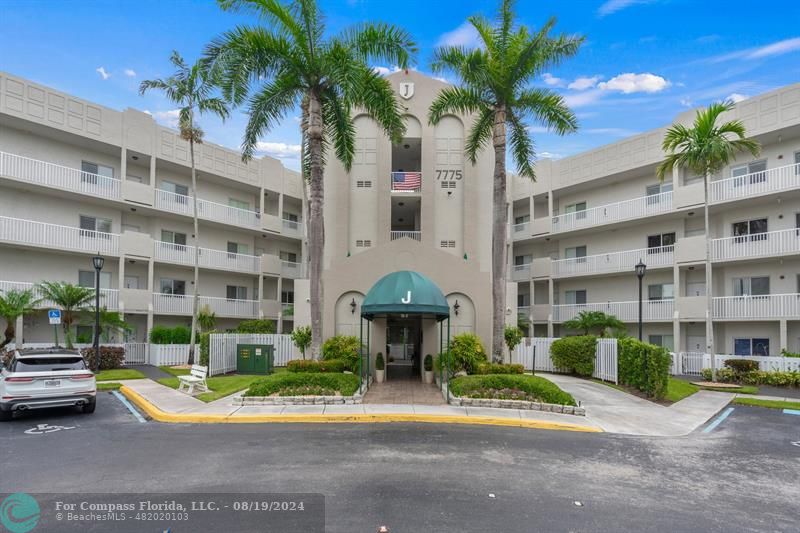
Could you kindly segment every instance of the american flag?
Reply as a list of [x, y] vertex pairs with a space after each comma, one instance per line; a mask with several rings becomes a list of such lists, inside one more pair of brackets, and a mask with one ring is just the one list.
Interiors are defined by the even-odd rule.
[[392, 190], [397, 191], [414, 191], [420, 189], [421, 185], [421, 172], [392, 172]]

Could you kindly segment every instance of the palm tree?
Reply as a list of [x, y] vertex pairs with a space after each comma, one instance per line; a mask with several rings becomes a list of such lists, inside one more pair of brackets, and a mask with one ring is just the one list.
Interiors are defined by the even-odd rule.
[[6, 327], [4, 333], [4, 339], [0, 346], [0, 350], [4, 349], [15, 337], [16, 333], [15, 328], [17, 319], [33, 313], [40, 300], [35, 297], [34, 292], [30, 289], [20, 290], [12, 289], [6, 291], [5, 294], [0, 293], [0, 315], [6, 322]]
[[599, 336], [603, 337], [608, 330], [623, 330], [625, 327], [624, 323], [615, 316], [607, 314], [601, 311], [581, 311], [576, 317], [563, 323], [563, 326], [568, 329], [583, 331], [584, 335], [588, 335], [592, 332], [596, 332]]
[[[112, 333], [120, 333], [124, 334], [130, 332], [133, 328], [127, 323], [119, 312], [115, 311], [109, 311], [106, 306], [102, 306], [99, 310], [100, 331], [103, 342], [109, 342]], [[83, 312], [82, 323], [86, 325], [95, 325], [95, 308], [91, 307]]]
[[207, 48], [207, 56], [220, 68], [222, 93], [235, 105], [246, 104], [249, 117], [242, 145], [243, 159], [252, 158], [259, 140], [299, 105], [301, 109], [303, 172], [309, 191], [308, 235], [312, 355], [318, 358], [322, 341], [322, 261], [324, 246], [323, 175], [327, 153], [332, 152], [348, 171], [354, 158], [355, 133], [352, 120], [352, 110], [358, 108], [371, 115], [393, 142], [400, 142], [405, 129], [400, 108], [389, 82], [368, 66], [366, 61], [384, 61], [405, 68], [416, 48], [407, 32], [390, 25], [365, 23], [334, 36], [326, 36], [326, 25], [315, 0], [296, 0], [286, 3], [276, 0], [217, 0], [223, 9], [249, 11], [265, 22], [266, 26], [239, 26], [213, 41]]
[[733, 160], [737, 153], [748, 152], [755, 158], [760, 152], [760, 144], [746, 137], [745, 125], [738, 119], [716, 124], [722, 114], [731, 110], [736, 106], [732, 101], [713, 103], [708, 108], [697, 110], [693, 125], [689, 128], [680, 124], [674, 124], [666, 131], [662, 146], [667, 158], [657, 167], [657, 177], [663, 181], [667, 173], [672, 173], [674, 169], [686, 169], [704, 177], [704, 213], [706, 244], [705, 271], [706, 285], [706, 348], [711, 357], [712, 381], [716, 381], [716, 367], [714, 355], [712, 308], [712, 275], [710, 255], [709, 196], [710, 179], [712, 175], [719, 172]]
[[527, 123], [532, 120], [561, 135], [577, 131], [577, 119], [559, 95], [547, 89], [530, 87], [530, 82], [545, 70], [576, 54], [583, 41], [582, 37], [549, 34], [557, 21], [552, 17], [538, 32], [515, 24], [514, 0], [502, 0], [496, 25], [479, 15], [469, 17], [468, 21], [478, 33], [482, 46], [472, 50], [459, 46], [444, 46], [434, 51], [432, 70], [438, 73], [454, 73], [461, 81], [461, 86], [447, 88], [441, 91], [429, 109], [429, 121], [435, 125], [446, 113], [475, 114], [475, 119], [465, 144], [466, 155], [474, 165], [480, 152], [491, 140], [494, 150], [492, 256], [493, 298], [492, 353], [494, 360], [502, 360], [504, 338], [508, 212], [507, 208], [506, 151], [510, 142], [511, 157], [520, 175], [535, 180], [535, 149]]
[[213, 330], [216, 324], [216, 314], [212, 310], [210, 306], [206, 304], [199, 310], [198, 315], [198, 324], [200, 328], [201, 332], [205, 332]]
[[38, 287], [43, 299], [51, 302], [62, 310], [62, 326], [64, 330], [67, 348], [72, 348], [73, 344], [71, 328], [77, 313], [86, 309], [93, 302], [95, 294], [94, 289], [80, 286], [65, 282], [56, 282], [44, 281], [39, 283]]
[[189, 142], [193, 206], [193, 218], [195, 241], [194, 278], [191, 335], [188, 362], [191, 366], [194, 362], [194, 354], [198, 309], [199, 279], [199, 239], [197, 197], [197, 186], [194, 149], [195, 144], [202, 144], [204, 133], [195, 123], [194, 114], [212, 113], [224, 120], [230, 115], [225, 102], [220, 98], [213, 96], [215, 86], [213, 77], [206, 61], [201, 60], [190, 66], [186, 64], [184, 60], [177, 51], [173, 51], [170, 60], [177, 71], [167, 79], [142, 80], [139, 90], [141, 95], [150, 90], [161, 90], [171, 102], [180, 106], [179, 115], [179, 126], [181, 138]]

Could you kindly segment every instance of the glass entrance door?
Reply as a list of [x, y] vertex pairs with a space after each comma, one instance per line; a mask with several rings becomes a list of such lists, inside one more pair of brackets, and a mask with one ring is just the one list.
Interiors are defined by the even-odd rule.
[[419, 318], [388, 318], [387, 322], [386, 343], [386, 360], [389, 367], [388, 375], [415, 375], [419, 373], [419, 352], [421, 348], [421, 323]]

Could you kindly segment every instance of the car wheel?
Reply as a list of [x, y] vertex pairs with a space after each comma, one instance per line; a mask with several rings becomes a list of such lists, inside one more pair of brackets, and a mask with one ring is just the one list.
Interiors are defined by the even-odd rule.
[[13, 416], [13, 412], [11, 411], [6, 411], [0, 410], [0, 421], [9, 421], [11, 420]]
[[85, 414], [90, 414], [95, 412], [96, 406], [96, 400], [82, 406], [82, 412]]

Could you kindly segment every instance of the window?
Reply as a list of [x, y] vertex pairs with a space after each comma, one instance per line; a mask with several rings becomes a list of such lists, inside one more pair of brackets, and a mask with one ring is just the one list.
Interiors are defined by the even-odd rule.
[[127, 175], [127, 180], [130, 181], [142, 184], [144, 181], [142, 177], [133, 175]]
[[530, 305], [530, 295], [528, 294], [522, 294], [518, 293], [517, 296], [517, 306], [520, 307], [529, 307]]
[[247, 287], [243, 286], [226, 285], [226, 296], [228, 299], [247, 300]]
[[530, 221], [530, 215], [524, 215], [520, 216], [516, 216], [514, 220], [514, 224], [517, 225], [526, 223]]
[[283, 220], [294, 222], [299, 222], [299, 217], [296, 213], [283, 212]]
[[794, 153], [794, 159], [795, 165], [797, 165], [795, 169], [795, 175], [800, 175], [800, 151]]
[[743, 242], [765, 240], [767, 237], [766, 233], [768, 230], [768, 218], [761, 218], [747, 221], [736, 222], [732, 224], [732, 233], [735, 238], [734, 242], [738, 243]]
[[227, 243], [227, 252], [230, 254], [248, 254], [249, 249], [247, 245], [235, 242], [229, 241]]
[[566, 304], [574, 305], [579, 304], [587, 304], [587, 290], [566, 290], [565, 293], [565, 300]]
[[81, 166], [82, 173], [81, 174], [81, 181], [84, 183], [98, 184], [98, 176], [101, 176], [109, 178], [113, 178], [114, 174], [114, 168], [87, 161], [82, 161]]
[[762, 160], [749, 163], [749, 164], [731, 168], [731, 176], [734, 178], [733, 183], [734, 186], [742, 186], [750, 184], [760, 183], [766, 181], [766, 160]]
[[185, 281], [166, 278], [162, 278], [160, 281], [161, 294], [180, 295], [185, 295]]
[[284, 304], [294, 304], [294, 292], [292, 291], [282, 291], [281, 294], [281, 303]]
[[673, 189], [673, 185], [671, 181], [666, 181], [657, 184], [646, 186], [646, 196], [653, 196], [672, 191]]
[[110, 234], [112, 226], [112, 220], [92, 216], [80, 215], [79, 219], [80, 231], [80, 236], [94, 238], [110, 238]]
[[248, 202], [239, 200], [233, 198], [229, 198], [228, 203], [229, 206], [235, 208], [245, 210], [250, 210], [250, 205]]
[[[85, 271], [81, 270], [78, 274], [78, 285], [82, 287], [93, 288], [95, 287], [95, 271]], [[100, 289], [107, 289], [111, 288], [111, 272], [100, 272]]]
[[588, 248], [584, 245], [565, 249], [565, 257], [568, 259], [575, 259], [575, 263], [582, 263], [586, 261], [587, 249]]
[[586, 201], [568, 205], [567, 205], [565, 209], [565, 214], [572, 213], [576, 213], [575, 218], [578, 219], [584, 219], [586, 216], [586, 212], [587, 206]]
[[749, 355], [768, 356], [770, 352], [770, 340], [767, 338], [734, 338], [734, 349], [735, 355], [747, 356]]
[[279, 254], [279, 258], [283, 261], [294, 263], [297, 263], [297, 254], [293, 252], [280, 251]]
[[183, 249], [186, 245], [187, 241], [187, 237], [185, 233], [181, 233], [162, 229], [161, 234], [161, 242], [172, 244], [177, 249]]
[[514, 257], [514, 266], [521, 266], [530, 264], [532, 261], [532, 257], [531, 253], [526, 255], [519, 255]]
[[175, 202], [186, 203], [189, 190], [188, 186], [175, 183], [170, 181], [164, 180], [161, 185], [161, 190], [177, 195], [179, 196], [175, 198]]
[[648, 254], [662, 253], [663, 252], [672, 250], [672, 248], [666, 249], [663, 247], [670, 247], [674, 246], [676, 239], [676, 234], [673, 232], [648, 236], [647, 239]]
[[674, 284], [670, 283], [665, 283], [663, 284], [654, 284], [648, 286], [648, 299], [652, 301], [669, 300], [674, 299]]
[[733, 278], [733, 286], [734, 296], [762, 296], [770, 294], [770, 277], [746, 277], [744, 278]]
[[674, 352], [674, 339], [673, 335], [648, 335], [648, 342], [655, 345], [660, 346]]
[[139, 277], [137, 276], [125, 275], [124, 282], [124, 288], [129, 289], [139, 289]]

